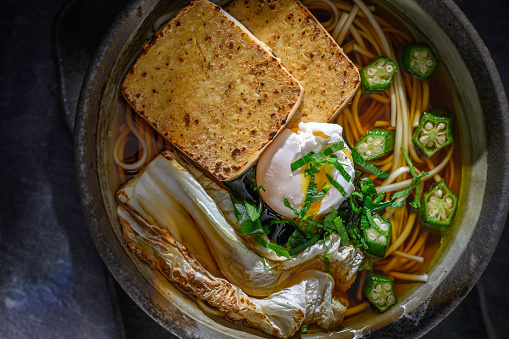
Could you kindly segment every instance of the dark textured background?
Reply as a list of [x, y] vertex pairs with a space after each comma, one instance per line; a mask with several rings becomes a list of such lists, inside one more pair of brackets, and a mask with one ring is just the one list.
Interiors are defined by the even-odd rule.
[[[171, 337], [166, 332], [145, 315], [118, 287], [108, 274], [93, 244], [82, 216], [74, 180], [72, 136], [68, 130], [64, 119], [63, 108], [73, 107], [73, 92], [63, 93], [68, 100], [61, 106], [59, 100], [58, 64], [54, 49], [58, 46], [54, 37], [67, 38], [71, 53], [60, 50], [60, 60], [78, 57], [70, 63], [76, 71], [65, 79], [79, 82], [84, 65], [82, 61], [90, 57], [103, 32], [124, 2], [116, 0], [104, 1], [75, 1], [74, 12], [71, 22], [60, 22], [60, 25], [71, 25], [75, 30], [53, 31], [53, 25], [60, 9], [69, 2], [62, 0], [25, 1], [1, 0], [0, 5], [0, 278], [0, 338], [122, 338]], [[509, 291], [507, 287], [509, 255], [509, 231], [506, 227], [494, 256], [484, 274], [472, 291], [454, 312], [425, 337], [434, 338], [509, 338], [509, 325], [506, 307], [509, 302]], [[501, 75], [505, 87], [509, 89], [509, 0], [474, 1], [458, 0], [456, 2], [477, 29], [491, 53]]]

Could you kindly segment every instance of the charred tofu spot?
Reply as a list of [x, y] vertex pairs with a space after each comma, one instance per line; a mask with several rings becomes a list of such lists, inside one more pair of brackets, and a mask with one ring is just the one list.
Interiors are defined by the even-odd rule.
[[218, 162], [215, 164], [214, 173], [215, 174], [220, 171], [222, 163], [220, 160], [219, 162]]
[[190, 123], [190, 115], [187, 113], [185, 113], [183, 117], [185, 125], [187, 126], [185, 127], [189, 127]]

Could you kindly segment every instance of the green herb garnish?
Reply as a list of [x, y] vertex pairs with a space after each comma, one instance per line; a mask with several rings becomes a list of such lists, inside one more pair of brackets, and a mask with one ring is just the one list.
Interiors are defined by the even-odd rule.
[[267, 248], [274, 250], [276, 253], [280, 255], [288, 258], [291, 259], [291, 255], [282, 247], [273, 243], [265, 241], [264, 239], [257, 235], [256, 236], [255, 234], [254, 239], [256, 241], [264, 247]]
[[260, 254], [258, 252], [254, 252], [256, 255], [260, 257], [265, 268], [274, 275], [274, 273], [271, 268], [267, 265], [265, 258]]
[[355, 150], [352, 149], [351, 151], [354, 162], [361, 167], [375, 175], [383, 179], [387, 179], [389, 176], [389, 174], [379, 169], [378, 168], [362, 158], [362, 156], [358, 154]]

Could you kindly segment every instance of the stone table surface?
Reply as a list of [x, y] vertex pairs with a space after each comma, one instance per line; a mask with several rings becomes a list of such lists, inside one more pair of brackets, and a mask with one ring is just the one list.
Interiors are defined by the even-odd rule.
[[[72, 138], [64, 112], [74, 105], [72, 92], [62, 93], [68, 100], [60, 104], [58, 74], [60, 62], [56, 54], [55, 37], [58, 33], [58, 25], [53, 26], [59, 12], [69, 1], [63, 0], [19, 1], [1, 0], [0, 6], [0, 155], [0, 306], [0, 338], [169, 338], [173, 337], [144, 314], [114, 282], [104, 266], [94, 246], [83, 218], [74, 181], [74, 171]], [[509, 324], [506, 307], [509, 302], [508, 274], [509, 262], [509, 230], [506, 226], [493, 258], [478, 283], [461, 304], [425, 338], [509, 338]], [[457, 4], [471, 21], [488, 47], [499, 70], [505, 87], [509, 89], [509, 0], [476, 1], [456, 0]], [[123, 0], [87, 1], [78, 1], [78, 20], [72, 23], [76, 26], [83, 54], [76, 61], [72, 81], [79, 81], [84, 66], [80, 63], [91, 55], [103, 32], [123, 4]], [[61, 58], [70, 58], [64, 53]]]

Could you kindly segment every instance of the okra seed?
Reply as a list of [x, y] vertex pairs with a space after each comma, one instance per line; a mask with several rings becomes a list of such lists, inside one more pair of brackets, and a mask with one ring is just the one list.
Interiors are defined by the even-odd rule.
[[431, 203], [436, 203], [437, 201], [437, 197], [433, 196], [431, 196], [429, 200]]
[[380, 83], [380, 78], [378, 76], [374, 76], [373, 78], [373, 82], [376, 84]]
[[382, 151], [382, 147], [380, 146], [376, 146], [374, 150], [376, 154], [380, 153]]
[[426, 135], [424, 135], [419, 138], [419, 142], [422, 144], [426, 144], [428, 140], [428, 136]]
[[417, 62], [414, 60], [411, 61], [411, 65], [414, 69], [417, 65]]
[[393, 66], [389, 64], [385, 66], [385, 70], [389, 73], [392, 73], [393, 71]]
[[426, 58], [428, 55], [427, 51], [422, 51], [421, 54], [422, 58]]
[[448, 197], [446, 197], [445, 200], [446, 203], [452, 204], [453, 201], [452, 198]]
[[363, 153], [367, 150], [367, 145], [365, 143], [361, 143], [359, 146], [359, 151]]
[[419, 53], [420, 52], [416, 51], [413, 53], [413, 57], [416, 59], [420, 58], [419, 57]]
[[419, 67], [419, 71], [423, 74], [424, 74], [428, 71], [428, 67], [424, 65], [422, 65]]
[[436, 140], [438, 144], [444, 144], [446, 140], [446, 136], [444, 135], [439, 135]]
[[445, 208], [451, 209], [453, 205], [451, 204], [453, 203], [448, 203], [446, 202], [445, 206], [447, 207]]
[[378, 240], [381, 244], [385, 244], [386, 242], [386, 237], [382, 235], [382, 236], [379, 237]]
[[374, 142], [373, 141], [373, 136], [372, 138], [371, 136], [367, 138], [367, 142], [370, 143]]
[[380, 226], [381, 222], [379, 218], [374, 218], [373, 220], [377, 226]]
[[391, 291], [391, 285], [389, 283], [385, 283], [384, 285], [383, 283], [383, 289], [388, 292]]
[[366, 156], [371, 156], [372, 154], [371, 150], [368, 150], [365, 152]]
[[387, 296], [387, 302], [388, 304], [392, 304], [395, 300], [393, 295], [391, 294]]
[[375, 145], [381, 145], [382, 144], [382, 140], [380, 138], [376, 138], [374, 142]]
[[382, 291], [381, 283], [380, 285], [378, 282], [374, 289], [375, 291], [379, 293], [380, 292]]
[[379, 294], [377, 293], [373, 290], [370, 294], [371, 299], [373, 300], [377, 300], [379, 298]]
[[376, 69], [372, 67], [370, 67], [369, 69], [368, 67], [367, 73], [370, 77], [374, 76], [376, 72]]
[[431, 209], [428, 211], [428, 215], [431, 217], [434, 217], [436, 214], [437, 216], [438, 210], [436, 209]]
[[440, 217], [440, 219], [445, 220], [447, 219], [446, 213], [447, 212], [443, 209], [439, 211]]
[[443, 191], [440, 189], [438, 189], [436, 193], [436, 194], [438, 198], [442, 198], [443, 194]]
[[379, 306], [384, 306], [386, 303], [387, 302], [383, 299], [379, 299], [378, 298], [377, 303]]
[[445, 128], [446, 126], [446, 124], [442, 122], [440, 122], [437, 126], [437, 130], [440, 130]]
[[373, 232], [369, 232], [371, 233], [368, 233], [368, 237], [370, 241], [375, 241], [376, 237], [376, 236]]
[[426, 66], [430, 67], [430, 69], [433, 65], [433, 61], [432, 60], [428, 58], [427, 60], [426, 58]]
[[385, 65], [386, 61], [383, 59], [381, 59], [377, 62], [377, 66], [381, 67]]
[[382, 231], [387, 232], [388, 230], [388, 224], [386, 223], [382, 223], [378, 226], [380, 227]]
[[432, 122], [428, 121], [424, 126], [424, 130], [425, 129], [428, 131], [432, 130], [434, 126]]
[[430, 148], [434, 146], [434, 142], [430, 141], [427, 143], [427, 147], [431, 147]]

